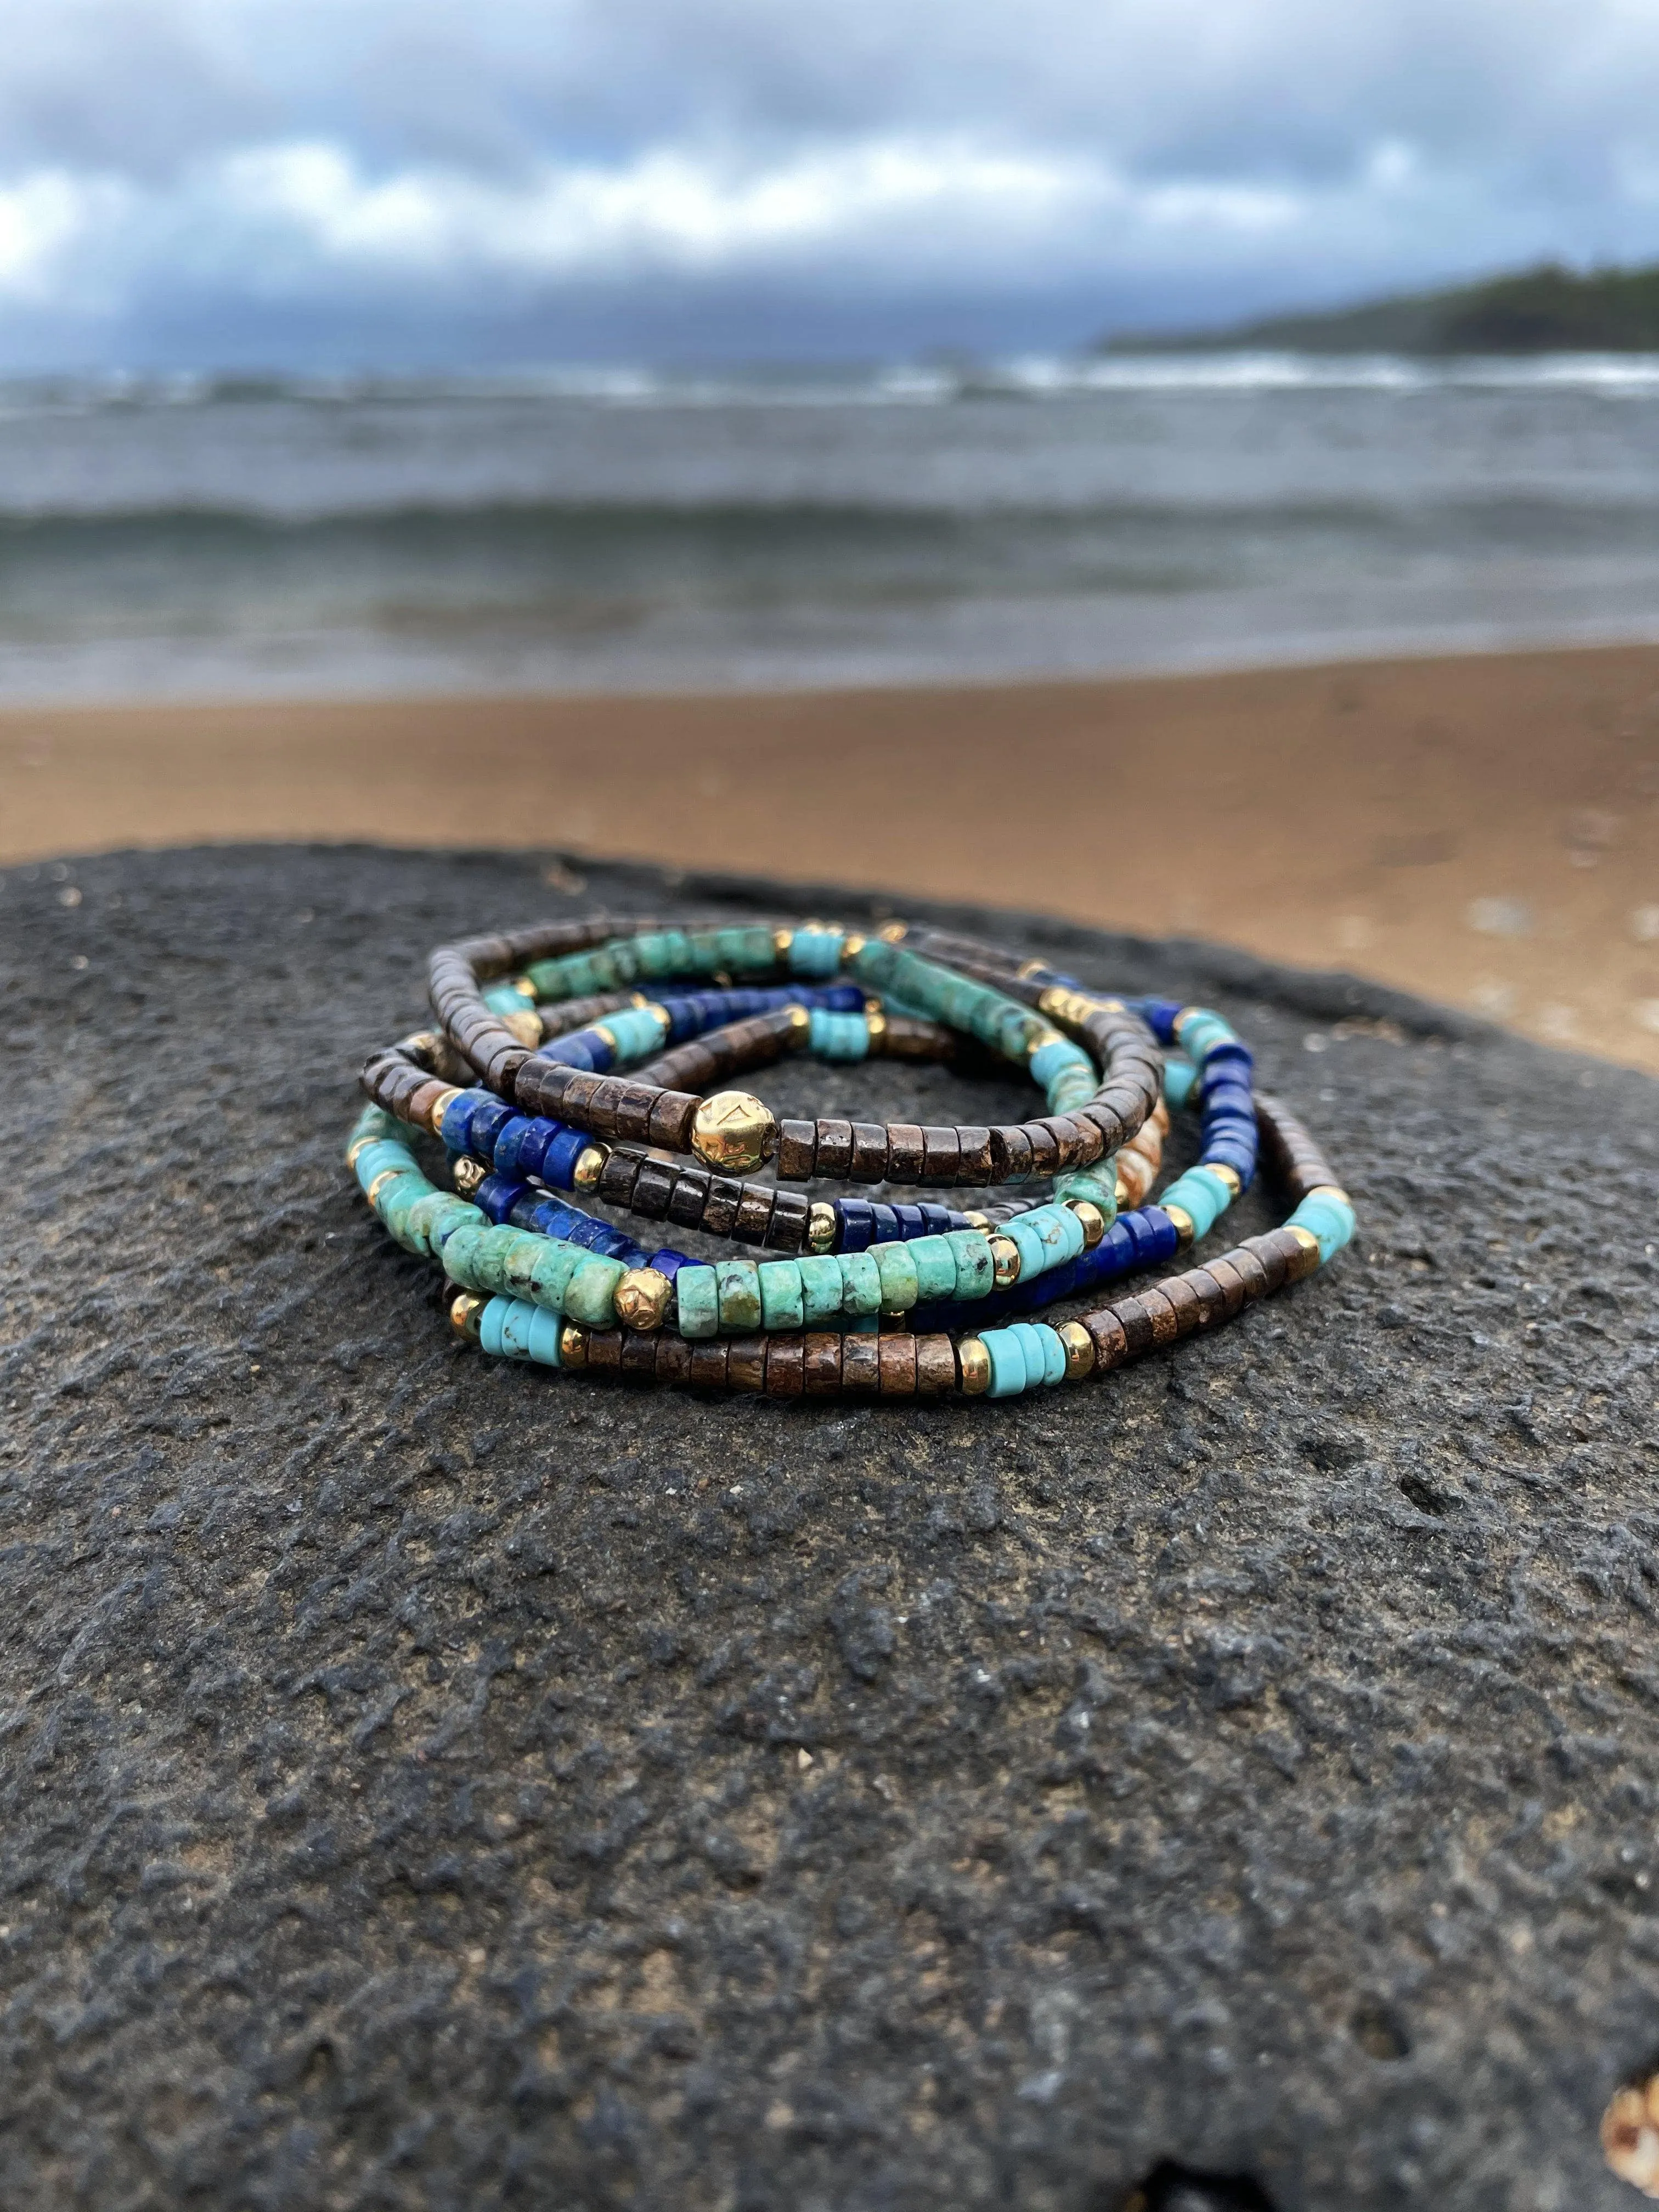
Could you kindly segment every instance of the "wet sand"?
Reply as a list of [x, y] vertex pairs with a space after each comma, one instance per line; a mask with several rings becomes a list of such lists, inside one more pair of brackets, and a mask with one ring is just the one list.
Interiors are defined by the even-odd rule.
[[1659, 1072], [1659, 647], [1621, 647], [1057, 684], [707, 697], [465, 699], [9, 710], [0, 714], [0, 866], [28, 865], [108, 848], [247, 839], [371, 839], [399, 845], [527, 846], [972, 897], [1151, 933], [1202, 934], [1298, 964], [1348, 969], [1501, 1020], [1528, 1034]]

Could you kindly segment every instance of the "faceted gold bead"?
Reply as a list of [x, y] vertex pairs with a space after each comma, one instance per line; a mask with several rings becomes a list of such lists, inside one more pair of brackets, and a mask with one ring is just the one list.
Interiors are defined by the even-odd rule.
[[429, 1110], [428, 1117], [428, 1126], [434, 1134], [440, 1133], [444, 1115], [453, 1101], [463, 1094], [458, 1088], [447, 1088], [441, 1094]]
[[540, 1016], [531, 1008], [522, 1012], [506, 1013], [500, 1017], [501, 1026], [507, 1030], [520, 1043], [528, 1049], [533, 1049], [543, 1042], [543, 1027]]
[[471, 1293], [464, 1293], [455, 1298], [450, 1307], [449, 1316], [452, 1326], [458, 1334], [474, 1340], [477, 1338], [479, 1320], [486, 1300]]
[[578, 1156], [573, 1169], [573, 1182], [575, 1187], [583, 1190], [590, 1190], [597, 1185], [609, 1156], [609, 1149], [603, 1145], [594, 1144], [585, 1147]]
[[558, 1346], [561, 1366], [570, 1368], [581, 1368], [586, 1364], [587, 1335], [586, 1330], [578, 1324], [568, 1322], [561, 1329]]
[[1084, 1232], [1085, 1249], [1093, 1249], [1100, 1243], [1105, 1232], [1106, 1224], [1104, 1214], [1091, 1200], [1073, 1199], [1065, 1201], [1079, 1220]]
[[700, 1102], [693, 1118], [690, 1149], [705, 1165], [723, 1172], [744, 1174], [760, 1165], [775, 1150], [778, 1134], [776, 1120], [759, 1099], [743, 1091], [720, 1091]]
[[1060, 1325], [1057, 1332], [1066, 1349], [1066, 1373], [1068, 1380], [1080, 1380], [1092, 1372], [1096, 1363], [1095, 1346], [1088, 1331], [1080, 1322], [1073, 1319]]
[[1184, 1249], [1189, 1247], [1194, 1240], [1195, 1225], [1192, 1218], [1179, 1205], [1168, 1205], [1164, 1209], [1175, 1227], [1177, 1234], [1178, 1249]]
[[454, 1162], [452, 1170], [452, 1186], [461, 1197], [470, 1199], [484, 1180], [488, 1171], [482, 1163], [468, 1156], [462, 1156]]
[[1236, 1170], [1225, 1164], [1208, 1162], [1204, 1164], [1206, 1171], [1225, 1184], [1233, 1198], [1237, 1199], [1242, 1191], [1242, 1181]]
[[1000, 1288], [1007, 1287], [1019, 1279], [1021, 1263], [1019, 1249], [1012, 1239], [994, 1234], [990, 1240], [996, 1285]]
[[991, 1380], [990, 1355], [982, 1341], [975, 1336], [960, 1340], [957, 1346], [957, 1352], [961, 1389], [964, 1395], [983, 1395], [988, 1390]]
[[883, 925], [878, 933], [880, 940], [891, 944], [901, 942], [908, 933], [908, 925], [902, 921], [891, 921]]
[[834, 1206], [826, 1201], [815, 1201], [809, 1207], [807, 1237], [808, 1249], [814, 1254], [826, 1254], [833, 1249], [837, 1232], [838, 1220]]
[[368, 1204], [373, 1207], [376, 1206], [379, 1194], [386, 1185], [408, 1170], [394, 1167], [383, 1170], [374, 1178], [368, 1186], [366, 1194]]
[[673, 1289], [670, 1279], [651, 1267], [626, 1270], [617, 1284], [614, 1294], [615, 1310], [618, 1320], [627, 1328], [641, 1332], [661, 1328]]

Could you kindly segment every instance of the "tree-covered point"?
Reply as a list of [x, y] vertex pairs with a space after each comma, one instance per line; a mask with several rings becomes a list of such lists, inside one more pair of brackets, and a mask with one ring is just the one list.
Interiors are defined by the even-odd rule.
[[1113, 352], [1261, 349], [1328, 353], [1389, 352], [1431, 356], [1518, 354], [1573, 351], [1659, 351], [1659, 264], [1577, 273], [1554, 263], [1468, 285], [1388, 298], [1340, 310], [1272, 317], [1213, 331], [1114, 336], [1102, 348]]

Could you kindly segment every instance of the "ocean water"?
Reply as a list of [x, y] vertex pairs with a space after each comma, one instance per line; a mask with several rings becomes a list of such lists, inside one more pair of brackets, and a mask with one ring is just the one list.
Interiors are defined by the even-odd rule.
[[1659, 636], [1659, 357], [1453, 363], [1225, 356], [706, 377], [557, 371], [489, 380], [59, 384], [0, 388], [0, 700], [836, 684], [1221, 666], [1415, 649]]

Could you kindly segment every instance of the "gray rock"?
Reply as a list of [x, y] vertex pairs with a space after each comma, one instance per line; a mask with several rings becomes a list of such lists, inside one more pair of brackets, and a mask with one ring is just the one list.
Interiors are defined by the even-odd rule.
[[[1263, 1073], [1328, 1140], [1361, 1208], [1361, 1237], [1330, 1273], [1172, 1357], [1032, 1402], [902, 1409], [636, 1395], [488, 1361], [449, 1340], [434, 1280], [374, 1229], [340, 1164], [357, 1057], [419, 1021], [424, 949], [462, 930], [592, 905], [738, 908], [759, 892], [606, 868], [572, 896], [523, 857], [256, 848], [97, 859], [0, 878], [9, 1176], [0, 1451], [4, 1716], [0, 2151], [7, 2207], [534, 2206], [1105, 2212], [1163, 2161], [1252, 2181], [1274, 2206], [1594, 2212], [1634, 2201], [1602, 2166], [1595, 2125], [1615, 2082], [1659, 2047], [1658, 1091], [1645, 1079], [1529, 1046], [1369, 986], [1031, 921], [1019, 933], [1091, 979], [1214, 1000], [1256, 1044]], [[837, 1083], [880, 1111], [946, 1104], [948, 1077], [780, 1073], [772, 1095]]]

